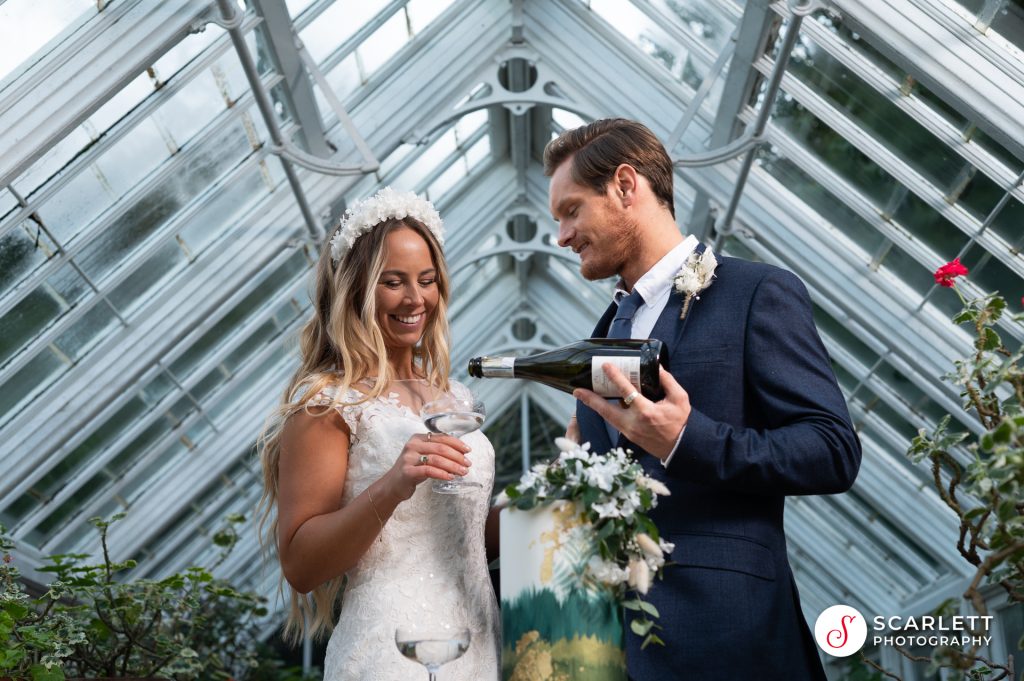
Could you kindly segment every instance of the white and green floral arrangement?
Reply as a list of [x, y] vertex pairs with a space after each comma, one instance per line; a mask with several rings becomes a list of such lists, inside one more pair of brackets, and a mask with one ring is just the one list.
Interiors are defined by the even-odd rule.
[[564, 534], [581, 533], [590, 542], [590, 552], [582, 558], [579, 577], [586, 588], [605, 588], [622, 607], [638, 612], [631, 622], [631, 631], [644, 638], [642, 646], [665, 643], [656, 635], [658, 612], [654, 605], [644, 600], [655, 578], [659, 577], [666, 565], [665, 556], [674, 549], [674, 545], [661, 539], [657, 528], [647, 514], [657, 505], [658, 496], [667, 496], [671, 493], [663, 483], [645, 474], [640, 464], [621, 448], [616, 448], [603, 455], [591, 452], [589, 442], [582, 445], [566, 438], [556, 438], [555, 444], [561, 453], [552, 462], [535, 464], [519, 481], [506, 487], [499, 502], [520, 510], [527, 510], [557, 502], [571, 503], [575, 521], [558, 530]]

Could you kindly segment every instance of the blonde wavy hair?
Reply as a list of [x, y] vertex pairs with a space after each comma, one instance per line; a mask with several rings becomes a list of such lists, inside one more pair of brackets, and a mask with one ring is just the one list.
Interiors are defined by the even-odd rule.
[[[283, 395], [282, 403], [270, 416], [257, 444], [263, 473], [264, 489], [259, 505], [259, 534], [265, 552], [277, 547], [277, 504], [282, 431], [289, 417], [301, 410], [313, 416], [325, 416], [331, 409], [310, 409], [309, 400], [328, 386], [337, 386], [336, 400], [345, 395], [348, 388], [368, 377], [376, 377], [374, 384], [356, 404], [379, 397], [395, 377], [388, 361], [384, 337], [378, 323], [375, 290], [387, 257], [385, 239], [391, 232], [406, 226], [426, 240], [434, 264], [439, 296], [437, 304], [427, 321], [423, 336], [414, 350], [414, 366], [433, 385], [447, 391], [450, 367], [449, 330], [446, 313], [450, 290], [448, 271], [441, 246], [428, 228], [417, 219], [386, 219], [358, 239], [339, 264], [333, 264], [329, 240], [324, 245], [316, 268], [312, 316], [301, 331], [300, 344], [301, 362]], [[284, 633], [287, 640], [296, 643], [306, 636], [318, 639], [333, 630], [335, 613], [344, 585], [344, 576], [340, 575], [317, 587], [308, 594], [301, 594], [287, 585], [282, 574], [279, 586], [282, 595], [287, 587], [290, 604]], [[335, 401], [335, 409], [348, 405]]]

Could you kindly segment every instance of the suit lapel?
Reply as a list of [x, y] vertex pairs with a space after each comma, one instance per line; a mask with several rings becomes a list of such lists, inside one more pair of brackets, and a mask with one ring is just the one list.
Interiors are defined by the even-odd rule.
[[[673, 284], [668, 301], [652, 330], [651, 337], [661, 340], [665, 344], [670, 356], [681, 349], [683, 335], [699, 301], [692, 301], [688, 313], [684, 319], [680, 319], [684, 299], [684, 295], [676, 290]], [[632, 443], [620, 434], [615, 446], [626, 448]], [[698, 244], [695, 250], [698, 254], [702, 253], [706, 248], [704, 244]]]
[[[681, 320], [679, 319], [684, 301], [684, 296], [673, 288], [672, 293], [672, 302], [677, 305], [676, 309], [675, 320], [676, 321], [675, 332], [671, 337], [669, 348], [670, 353], [678, 350], [682, 342], [682, 337], [688, 323], [693, 315], [694, 309], [699, 301], [695, 300], [691, 302], [690, 308], [685, 318]], [[698, 254], [702, 254], [706, 248], [704, 244], [699, 243], [694, 251]], [[669, 342], [667, 336], [665, 342]]]

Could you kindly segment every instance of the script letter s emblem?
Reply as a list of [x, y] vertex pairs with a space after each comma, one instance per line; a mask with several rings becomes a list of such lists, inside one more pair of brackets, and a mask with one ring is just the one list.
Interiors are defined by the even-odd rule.
[[[844, 615], [841, 619], [841, 631], [838, 629], [834, 629], [828, 632], [826, 639], [829, 646], [835, 648], [842, 648], [846, 643], [849, 636], [847, 628], [847, 622], [852, 623], [857, 617], [850, 615]], [[833, 643], [834, 636], [840, 642]]]

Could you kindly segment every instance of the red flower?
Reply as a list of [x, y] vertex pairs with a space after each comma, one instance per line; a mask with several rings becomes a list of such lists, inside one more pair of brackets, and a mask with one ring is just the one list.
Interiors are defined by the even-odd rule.
[[954, 260], [943, 265], [935, 271], [934, 276], [935, 283], [941, 286], [950, 288], [954, 286], [954, 279], [959, 276], [968, 275], [968, 269], [960, 263], [959, 258], [955, 258]]

